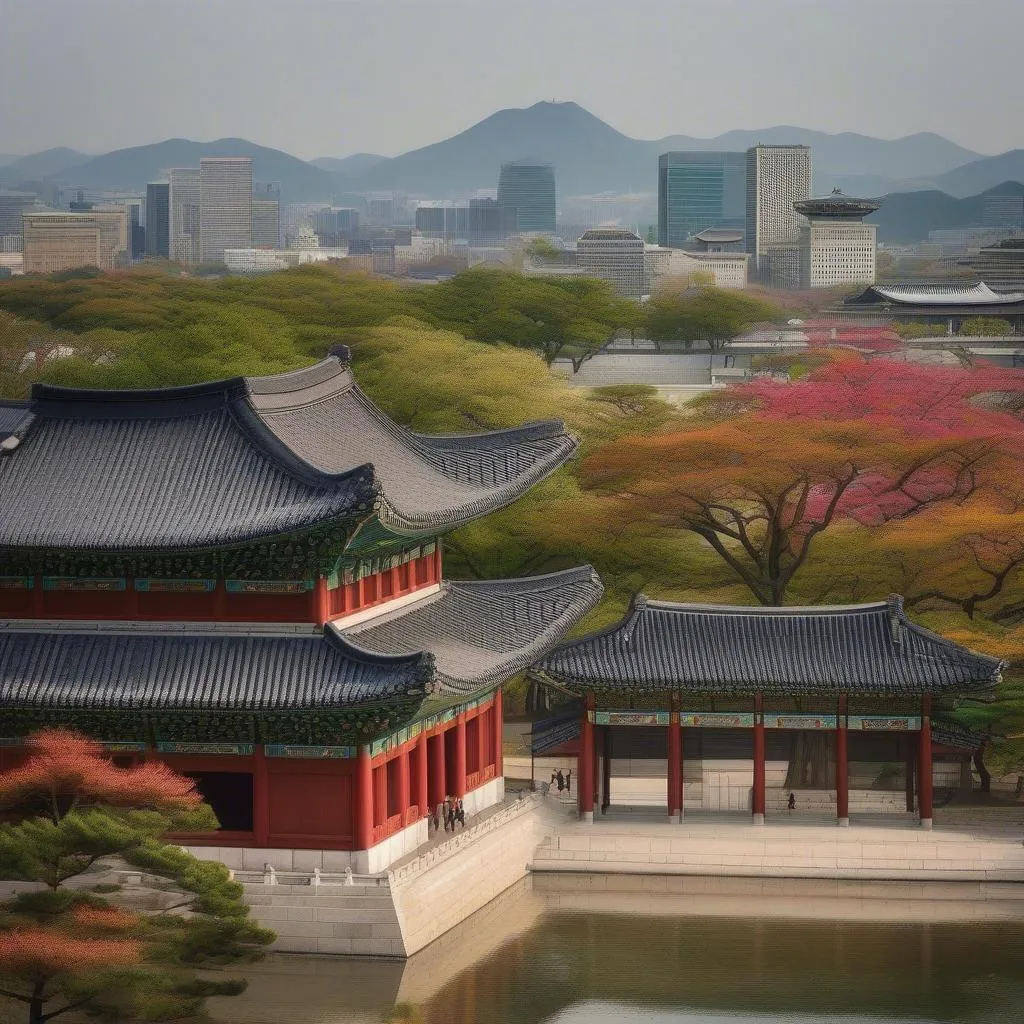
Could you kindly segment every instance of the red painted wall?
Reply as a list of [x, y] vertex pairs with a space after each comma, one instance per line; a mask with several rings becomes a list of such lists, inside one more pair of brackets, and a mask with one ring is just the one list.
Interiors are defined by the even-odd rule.
[[432, 585], [440, 581], [440, 551], [383, 572], [369, 576], [350, 584], [342, 584], [329, 591], [329, 614], [331, 618], [340, 618], [382, 604], [395, 598]]
[[[136, 592], [130, 580], [124, 591], [87, 590], [75, 591], [43, 590], [41, 578], [37, 578], [34, 590], [0, 590], [0, 618], [28, 618], [177, 621], [245, 621], [290, 622], [317, 621], [315, 590], [294, 594], [259, 594], [227, 593], [221, 582], [215, 591], [198, 593]], [[441, 557], [439, 550], [398, 567], [328, 591], [329, 617], [337, 618], [374, 606], [439, 582], [441, 575]]]
[[[177, 772], [246, 772], [254, 776], [254, 827], [252, 831], [219, 831], [213, 834], [174, 835], [176, 841], [209, 846], [256, 846], [261, 803], [260, 778], [266, 778], [266, 804], [269, 827], [265, 845], [271, 848], [301, 848], [347, 850], [355, 849], [356, 803], [356, 759], [262, 758], [258, 756], [165, 754], [148, 751], [146, 757], [162, 761]], [[372, 842], [376, 844], [424, 817], [432, 809], [418, 806], [418, 794], [423, 790], [418, 775], [417, 749], [421, 742], [418, 736], [397, 748], [378, 755], [370, 762], [374, 805]], [[496, 777], [494, 706], [491, 702], [466, 713], [464, 735], [472, 738], [478, 752], [475, 770], [466, 772], [464, 791], [468, 792]], [[24, 747], [0, 747], [0, 772], [17, 766], [25, 757]], [[458, 733], [455, 720], [425, 731], [426, 738], [442, 743], [450, 736], [449, 745]], [[455, 792], [454, 779], [446, 778], [447, 793]]]

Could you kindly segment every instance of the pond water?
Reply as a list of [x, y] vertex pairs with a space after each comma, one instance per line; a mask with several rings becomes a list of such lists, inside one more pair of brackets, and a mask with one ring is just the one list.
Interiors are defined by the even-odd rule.
[[[852, 906], [824, 898], [793, 902], [794, 911], [812, 915], [810, 919], [760, 915], [758, 899], [742, 900], [747, 916], [738, 916], [736, 899], [719, 915], [708, 902], [669, 896], [623, 895], [604, 908], [524, 887], [486, 909], [406, 963], [275, 954], [247, 971], [250, 987], [242, 997], [210, 1001], [213, 1018], [233, 1024], [346, 1024], [350, 1022], [419, 1022], [423, 1024], [641, 1024], [863, 1024], [867, 1022], [959, 1022], [981, 1024], [1024, 1022], [1024, 915], [988, 920], [904, 920], [899, 904]], [[907, 914], [936, 918], [926, 904], [906, 902]], [[771, 915], [786, 914], [784, 902], [775, 901]]]

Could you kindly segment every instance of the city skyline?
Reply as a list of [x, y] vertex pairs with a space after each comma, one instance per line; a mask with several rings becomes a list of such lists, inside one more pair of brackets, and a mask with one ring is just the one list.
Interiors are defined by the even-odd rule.
[[[52, 0], [11, 0], [0, 45], [0, 90], [22, 98], [0, 111], [0, 153], [23, 155], [63, 144], [94, 154], [160, 139], [243, 137], [308, 158], [370, 152], [393, 156], [455, 134], [499, 108], [527, 106], [544, 99], [574, 100], [631, 137], [654, 140], [679, 132], [708, 139], [730, 129], [795, 124], [832, 133], [848, 131], [890, 139], [930, 130], [987, 155], [1024, 144], [1016, 123], [1000, 115], [989, 98], [999, 95], [1001, 110], [1024, 98], [1024, 85], [1015, 72], [1014, 42], [1024, 24], [1024, 8], [1008, 0], [990, 0], [981, 9], [962, 0], [934, 4], [862, 2], [851, 20], [848, 3], [778, 0], [769, 6], [734, 0], [709, 11], [691, 4], [666, 5], [638, 0], [624, 17], [619, 4], [521, 0], [506, 33], [489, 33], [490, 18], [469, 16], [491, 5], [336, 2], [305, 0], [273, 13], [278, 30], [266, 32], [269, 6], [253, 1], [239, 19], [240, 4], [206, 5], [186, 0], [170, 12], [114, 0], [71, 6]], [[216, 55], [233, 39], [263, 72], [240, 79]], [[592, 55], [610, 47], [645, 68], [645, 75], [614, 77]], [[458, 61], [438, 62], [432, 42], [454, 19], [463, 40]], [[38, 76], [38, 55], [64, 34], [77, 42]], [[205, 75], [192, 81], [170, 72], [185, 44]], [[790, 54], [773, 65], [772, 89], [758, 88], [758, 53]], [[341, 64], [319, 57], [338, 38], [361, 39]], [[89, 58], [94, 45], [119, 51], [119, 74]], [[396, 75], [366, 74], [385, 41]], [[984, 68], [985, 75], [959, 75], [957, 90], [947, 90], [949, 68]], [[708, 91], [706, 77], [721, 68], [722, 53], [730, 53], [730, 72]], [[650, 103], [652, 95], [704, 96], [700, 103]], [[670, 58], [686, 40], [699, 41], [681, 62]], [[86, 111], [65, 101], [71, 90], [90, 101]], [[920, 45], [921, 17], [929, 20], [928, 48]], [[305, 74], [291, 86], [289, 71], [299, 60]], [[137, 101], [123, 109], [123, 93], [129, 85]], [[160, 39], [160, 46], [137, 46], [142, 37]], [[525, 54], [530, 56], [531, 75], [520, 74]]]

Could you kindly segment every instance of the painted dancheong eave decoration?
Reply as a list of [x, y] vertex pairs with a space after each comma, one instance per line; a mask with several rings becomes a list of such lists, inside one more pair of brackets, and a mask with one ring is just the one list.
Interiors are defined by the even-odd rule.
[[[4, 405], [0, 419], [0, 575], [28, 575], [46, 552], [60, 552], [65, 562], [116, 555], [120, 563], [108, 571], [89, 574], [146, 577], [183, 575], [172, 555], [223, 552], [208, 575], [244, 576], [233, 567], [259, 562], [278, 578], [294, 580], [336, 570], [343, 552], [360, 534], [374, 537], [378, 548], [437, 536], [510, 503], [572, 456], [577, 441], [556, 421], [479, 434], [435, 437], [414, 433], [392, 421], [361, 392], [348, 367], [344, 350], [307, 369], [265, 378], [237, 378], [195, 386], [149, 391], [99, 391], [36, 385], [28, 403]], [[64, 575], [51, 566], [47, 575]]]
[[245, 742], [310, 745], [350, 744], [397, 729], [417, 717], [495, 688], [549, 650], [601, 597], [601, 584], [589, 566], [540, 577], [509, 581], [443, 582], [436, 593], [346, 631], [335, 626], [172, 623], [107, 623], [0, 620], [0, 736], [19, 736], [42, 724], [77, 722], [99, 738], [112, 741]]
[[571, 692], [676, 693], [685, 709], [687, 695], [813, 695], [868, 694], [887, 698], [990, 692], [998, 681], [1002, 662], [973, 652], [909, 621], [899, 598], [867, 605], [779, 608], [687, 605], [648, 600], [640, 595], [622, 622], [604, 631], [558, 647], [537, 665], [544, 677]]

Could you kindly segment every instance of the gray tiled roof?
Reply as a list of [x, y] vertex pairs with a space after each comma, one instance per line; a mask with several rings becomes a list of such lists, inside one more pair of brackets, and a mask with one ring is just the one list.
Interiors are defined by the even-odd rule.
[[349, 631], [305, 625], [89, 622], [0, 619], [0, 707], [263, 710], [341, 708], [405, 697], [467, 693], [502, 683], [552, 647], [601, 597], [601, 584], [589, 566], [557, 574], [518, 580], [444, 584], [438, 594]]
[[290, 375], [249, 381], [250, 402], [261, 420], [286, 447], [324, 473], [341, 473], [371, 462], [381, 487], [380, 520], [398, 530], [412, 532], [451, 527], [506, 505], [563, 463], [575, 450], [576, 442], [558, 421], [535, 423], [512, 429], [471, 435], [431, 436], [414, 433], [390, 420], [358, 387], [350, 370], [333, 358]]
[[590, 565], [544, 576], [502, 581], [445, 581], [439, 593], [345, 632], [354, 645], [381, 654], [400, 654], [423, 648], [435, 658], [437, 678], [446, 690], [467, 692], [508, 679], [544, 654], [599, 602], [604, 588]]
[[805, 608], [779, 608], [708, 606], [649, 601], [640, 595], [623, 621], [610, 629], [560, 646], [538, 662], [539, 670], [573, 690], [675, 690], [684, 693], [863, 693], [908, 694], [989, 690], [998, 680], [1002, 662], [977, 654], [908, 621], [899, 598], [875, 604]]
[[0, 706], [129, 709], [189, 708], [214, 710], [328, 709], [381, 701], [414, 691], [423, 696], [431, 674], [430, 659], [417, 653], [402, 659], [371, 657], [355, 651], [332, 630], [298, 629], [249, 630], [243, 625], [213, 630], [193, 623], [152, 624], [0, 621]]
[[36, 385], [29, 405], [0, 407], [0, 547], [123, 550], [175, 550], [222, 546], [294, 531], [341, 517], [369, 518], [375, 510], [385, 525], [404, 533], [429, 533], [451, 528], [509, 503], [569, 458], [576, 444], [558, 422], [465, 437], [424, 438], [394, 424], [362, 394], [339, 358], [332, 356], [305, 370], [270, 378], [234, 379], [189, 387], [150, 391], [103, 392]]

